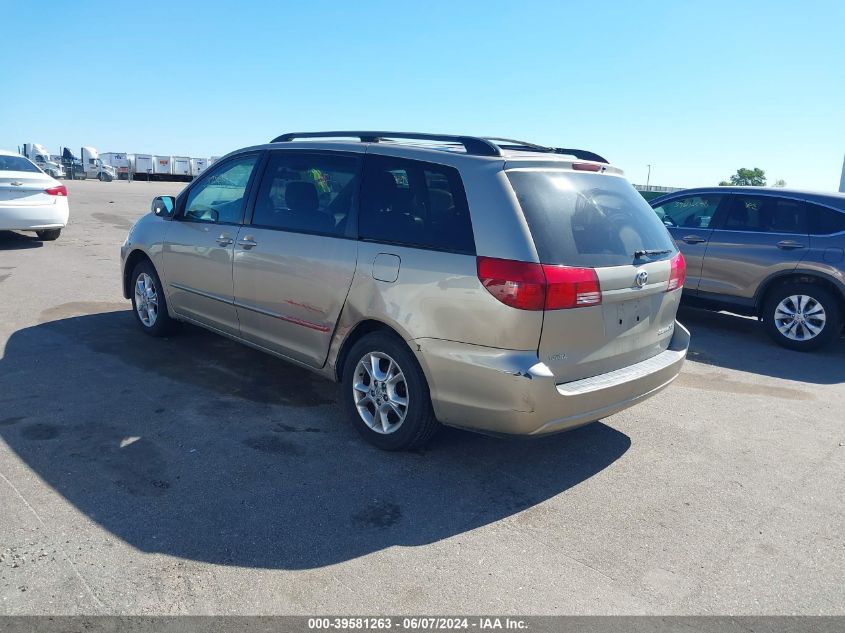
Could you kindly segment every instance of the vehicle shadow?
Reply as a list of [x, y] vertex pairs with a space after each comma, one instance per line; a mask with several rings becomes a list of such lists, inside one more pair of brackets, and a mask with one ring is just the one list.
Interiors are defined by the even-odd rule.
[[9, 231], [0, 231], [0, 250], [17, 250], [42, 247], [43, 243], [35, 235], [25, 235], [20, 233]]
[[340, 413], [338, 386], [279, 360], [195, 328], [183, 327], [176, 337], [153, 340], [138, 331], [128, 309], [73, 317], [65, 315], [94, 309], [96, 304], [70, 304], [44, 313], [45, 323], [14, 332], [0, 361], [0, 435], [34, 473], [100, 526], [138, 549], [208, 562], [263, 568], [307, 569], [333, 564], [393, 546], [417, 546], [449, 538], [524, 511], [579, 484], [619, 459], [631, 445], [627, 436], [601, 423], [540, 440], [507, 441], [445, 428], [427, 449], [409, 453], [384, 453], [364, 443]]
[[714, 312], [682, 305], [677, 318], [691, 331], [692, 336], [688, 359], [696, 362], [789, 380], [818, 384], [836, 384], [845, 382], [845, 339], [840, 338], [827, 348], [808, 353], [789, 350], [777, 345], [765, 332], [762, 324], [755, 319], [722, 312]]

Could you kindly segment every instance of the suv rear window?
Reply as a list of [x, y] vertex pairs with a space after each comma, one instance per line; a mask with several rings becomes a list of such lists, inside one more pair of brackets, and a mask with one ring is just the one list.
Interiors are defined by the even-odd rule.
[[575, 173], [566, 171], [510, 170], [506, 172], [524, 213], [542, 263], [582, 267], [604, 267], [630, 264], [635, 260], [634, 252], [640, 250], [667, 250], [666, 258], [675, 252], [674, 244], [665, 226], [640, 194], [625, 180], [615, 176]]
[[361, 239], [466, 254], [475, 254], [475, 245], [465, 192], [459, 173], [453, 168], [432, 163], [382, 156], [370, 155], [366, 157], [360, 207], [359, 232]]

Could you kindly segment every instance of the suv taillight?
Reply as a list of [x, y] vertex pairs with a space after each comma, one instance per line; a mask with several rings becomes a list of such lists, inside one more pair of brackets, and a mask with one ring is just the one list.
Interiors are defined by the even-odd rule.
[[671, 270], [667, 290], [667, 292], [679, 289], [683, 287], [685, 281], [686, 271], [685, 259], [680, 251], [671, 259]]
[[46, 189], [45, 192], [52, 196], [62, 196], [67, 197], [67, 188], [63, 185], [57, 185]]
[[484, 287], [496, 298], [503, 303], [512, 307], [525, 310], [552, 310], [591, 306], [601, 304], [601, 291], [598, 278], [594, 269], [540, 264], [484, 257], [477, 257], [478, 277]]

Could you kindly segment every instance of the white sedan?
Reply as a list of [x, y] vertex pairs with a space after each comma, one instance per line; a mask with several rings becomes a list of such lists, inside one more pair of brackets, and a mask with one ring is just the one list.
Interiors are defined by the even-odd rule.
[[68, 222], [69, 212], [67, 190], [65, 186], [39, 169], [36, 165], [26, 158], [11, 152], [0, 150], [0, 230], [34, 231], [42, 241], [56, 240]]

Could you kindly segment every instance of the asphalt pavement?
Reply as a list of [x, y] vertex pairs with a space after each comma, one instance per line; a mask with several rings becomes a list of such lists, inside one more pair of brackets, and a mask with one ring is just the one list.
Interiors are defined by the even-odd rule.
[[72, 221], [57, 242], [43, 243], [24, 233], [0, 233], [0, 614], [731, 614], [843, 614], [845, 599], [845, 342], [815, 355], [790, 352], [772, 344], [754, 319], [683, 309], [679, 317], [694, 335], [689, 359], [676, 383], [644, 404], [575, 431], [537, 440], [498, 439], [445, 428], [425, 450], [395, 455], [365, 445], [340, 413], [338, 386], [278, 360], [188, 325], [168, 339], [153, 340], [138, 331], [120, 287], [119, 245], [155, 194], [176, 194], [182, 184], [68, 182]]

